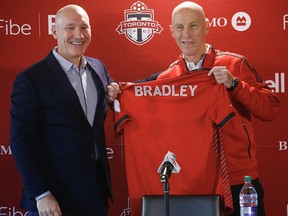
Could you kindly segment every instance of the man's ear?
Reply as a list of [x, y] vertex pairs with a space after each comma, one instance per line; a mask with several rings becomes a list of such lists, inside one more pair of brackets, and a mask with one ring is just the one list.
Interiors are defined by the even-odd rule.
[[56, 27], [55, 25], [52, 25], [52, 33], [54, 38], [57, 39], [58, 37]]
[[173, 38], [174, 38], [173, 29], [172, 25], [169, 25], [170, 32]]
[[209, 31], [210, 27], [210, 22], [208, 18], [205, 18], [205, 35], [207, 35]]

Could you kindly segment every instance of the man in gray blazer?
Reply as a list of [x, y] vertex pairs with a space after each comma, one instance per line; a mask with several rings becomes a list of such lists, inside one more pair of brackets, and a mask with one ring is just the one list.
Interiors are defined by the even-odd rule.
[[97, 59], [83, 56], [91, 40], [91, 30], [88, 15], [84, 9], [76, 5], [67, 5], [59, 10], [56, 15], [55, 25], [52, 30], [54, 37], [57, 41], [57, 46], [49, 53], [47, 57], [28, 68], [18, 75], [13, 86], [11, 113], [11, 150], [23, 181], [23, 193], [21, 203], [21, 207], [28, 210], [29, 215], [58, 216], [62, 215], [67, 216], [108, 216], [108, 199], [112, 197], [109, 165], [107, 158], [104, 125], [109, 97], [105, 96], [106, 88], [112, 81], [102, 62]]

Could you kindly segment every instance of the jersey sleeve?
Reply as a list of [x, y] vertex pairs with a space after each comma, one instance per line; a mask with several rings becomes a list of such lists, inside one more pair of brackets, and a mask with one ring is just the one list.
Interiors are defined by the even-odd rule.
[[127, 96], [127, 94], [129, 86], [134, 85], [131, 83], [119, 83], [120, 87], [121, 93], [119, 93], [117, 99], [114, 100], [113, 109], [114, 130], [114, 131], [117, 137], [118, 136], [121, 130], [131, 119], [127, 112], [125, 108], [125, 103]]

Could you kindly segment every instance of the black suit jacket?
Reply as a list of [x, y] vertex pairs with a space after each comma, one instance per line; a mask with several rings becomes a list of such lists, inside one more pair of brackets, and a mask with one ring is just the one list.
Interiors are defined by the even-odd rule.
[[[12, 96], [11, 117], [11, 150], [22, 178], [24, 186], [21, 207], [30, 210], [37, 210], [36, 206], [35, 197], [49, 190], [56, 198], [63, 212], [80, 212], [91, 207], [100, 199], [100, 188], [104, 193], [101, 197], [111, 197], [111, 188], [110, 173], [106, 150], [106, 143], [104, 133], [104, 122], [107, 110], [107, 103], [105, 99], [105, 90], [111, 79], [103, 64], [99, 60], [87, 57], [86, 59], [94, 80], [98, 95], [98, 99], [93, 128], [89, 123], [82, 108], [77, 95], [67, 76], [51, 51], [46, 58], [27, 69], [18, 75], [14, 83]], [[95, 161], [95, 142], [100, 159], [100, 163]]]

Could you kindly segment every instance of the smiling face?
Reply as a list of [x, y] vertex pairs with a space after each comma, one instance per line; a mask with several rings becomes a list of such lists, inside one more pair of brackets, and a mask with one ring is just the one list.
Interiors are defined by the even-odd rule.
[[206, 20], [203, 10], [199, 5], [193, 4], [191, 2], [185, 5], [181, 4], [174, 9], [172, 16], [172, 25], [170, 25], [170, 30], [173, 38], [175, 39], [176, 43], [182, 52], [184, 56], [188, 61], [196, 63], [199, 61], [206, 50], [205, 45], [205, 36], [207, 35], [209, 28], [208, 20]]
[[88, 14], [81, 7], [74, 5], [68, 5], [58, 11], [56, 15], [55, 26], [53, 26], [52, 30], [54, 38], [57, 40], [58, 47], [57, 52], [62, 56], [69, 61], [74, 64], [79, 65], [81, 57], [89, 46], [91, 39], [91, 31]]

